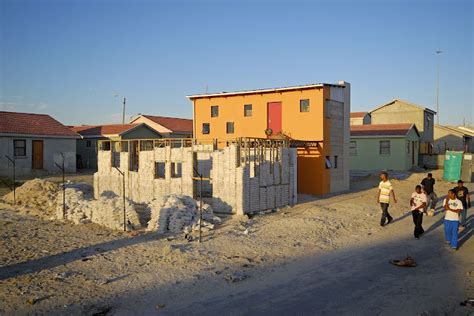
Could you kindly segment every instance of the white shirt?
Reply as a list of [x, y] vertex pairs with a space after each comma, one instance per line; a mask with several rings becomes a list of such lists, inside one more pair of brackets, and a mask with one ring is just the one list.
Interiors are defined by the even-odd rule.
[[390, 193], [393, 189], [393, 188], [389, 180], [385, 181], [381, 181], [379, 184], [380, 195], [379, 196], [379, 202], [382, 203], [390, 203]]
[[[463, 206], [461, 201], [458, 199], [450, 200], [452, 199], [446, 198], [443, 202], [443, 208], [445, 204], [448, 199], [448, 204], [451, 209], [459, 210], [463, 210]], [[445, 220], [454, 221], [460, 221], [459, 214], [448, 210], [446, 211]]]
[[[426, 194], [422, 193], [418, 194], [417, 192], [413, 192], [411, 198], [413, 199], [414, 205], [412, 205], [411, 209], [412, 211], [419, 207], [424, 203], [427, 203], [427, 199]], [[423, 209], [418, 209], [418, 211], [423, 212]]]

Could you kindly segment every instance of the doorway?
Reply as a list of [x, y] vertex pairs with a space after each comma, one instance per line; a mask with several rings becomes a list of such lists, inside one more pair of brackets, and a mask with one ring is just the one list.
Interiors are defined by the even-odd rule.
[[43, 169], [43, 141], [41, 140], [33, 140], [32, 143], [32, 169]]
[[267, 104], [267, 128], [272, 130], [272, 135], [276, 135], [280, 133], [282, 130], [282, 103], [280, 102], [271, 102]]

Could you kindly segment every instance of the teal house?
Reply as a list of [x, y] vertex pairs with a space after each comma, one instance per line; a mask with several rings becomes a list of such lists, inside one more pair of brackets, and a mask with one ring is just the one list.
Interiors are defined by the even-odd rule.
[[418, 157], [420, 138], [420, 134], [415, 124], [373, 124], [371, 125], [352, 125], [350, 132], [350, 144], [349, 148], [350, 162], [350, 170], [359, 171], [384, 170], [388, 170], [400, 171], [409, 170], [418, 165]]

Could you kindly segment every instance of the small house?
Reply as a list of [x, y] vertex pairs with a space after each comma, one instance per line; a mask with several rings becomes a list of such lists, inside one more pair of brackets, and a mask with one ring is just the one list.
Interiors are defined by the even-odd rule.
[[351, 112], [350, 115], [350, 125], [362, 125], [371, 124], [371, 118], [369, 113], [367, 112]]
[[355, 171], [370, 170], [395, 170], [399, 171], [408, 170], [418, 165], [418, 148], [420, 140], [420, 134], [415, 124], [375, 124], [371, 125], [351, 125], [350, 150], [350, 169]]
[[468, 153], [472, 153], [474, 149], [474, 145], [473, 141], [474, 133], [470, 133], [469, 129], [452, 126], [435, 125], [434, 132], [434, 151], [439, 154], [444, 154], [447, 150], [458, 151], [463, 151]]
[[71, 130], [79, 134], [80, 138], [77, 142], [78, 167], [97, 170], [98, 140], [107, 140], [110, 142], [104, 142], [105, 146], [111, 146], [111, 144], [119, 145], [121, 140], [130, 139], [155, 139], [162, 138], [161, 134], [146, 124], [142, 123], [138, 124], [119, 124], [97, 125], [88, 125], [72, 126]]
[[160, 133], [163, 138], [193, 138], [193, 120], [191, 119], [149, 115], [141, 115], [131, 121], [130, 123], [135, 124], [144, 123]]
[[15, 173], [20, 176], [37, 175], [44, 173], [56, 173], [61, 172], [57, 164], [61, 166], [64, 162], [65, 171], [69, 173], [76, 173], [76, 140], [80, 138], [79, 135], [50, 116], [43, 114], [12, 112], [0, 111], [0, 176], [11, 177], [13, 164], [9, 159], [15, 161]]

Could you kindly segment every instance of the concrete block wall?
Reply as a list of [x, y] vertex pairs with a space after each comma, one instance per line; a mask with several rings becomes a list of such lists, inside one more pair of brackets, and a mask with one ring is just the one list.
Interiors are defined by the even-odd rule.
[[[199, 196], [198, 181], [193, 181], [194, 167], [207, 178], [212, 180], [203, 182], [203, 191], [213, 193], [210, 202], [215, 211], [225, 213], [242, 214], [268, 210], [296, 203], [296, 150], [287, 148], [266, 149], [261, 158], [250, 157], [246, 160], [239, 159], [243, 155], [237, 145], [231, 145], [219, 150], [213, 150], [212, 145], [195, 145], [191, 147], [173, 148], [169, 146], [139, 152], [139, 166], [138, 171], [129, 171], [129, 152], [120, 152], [120, 169], [125, 172], [126, 197], [135, 202], [148, 203], [155, 198], [171, 194], [181, 194], [195, 197]], [[122, 176], [111, 164], [111, 151], [98, 151], [98, 170], [94, 175], [94, 191], [96, 199], [104, 192], [109, 191], [122, 196]], [[155, 162], [163, 162], [165, 166], [165, 178], [156, 178]], [[181, 163], [181, 177], [172, 177], [172, 163]]]

